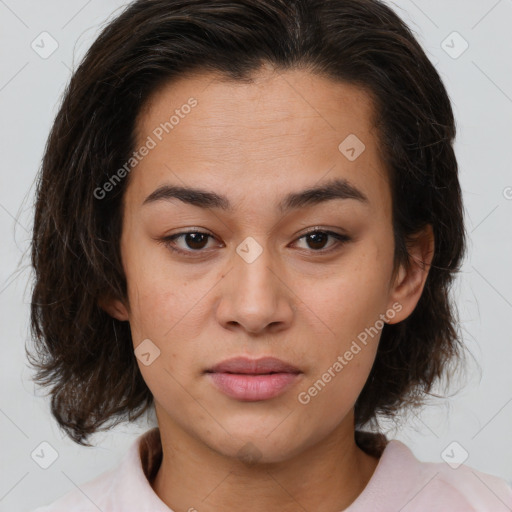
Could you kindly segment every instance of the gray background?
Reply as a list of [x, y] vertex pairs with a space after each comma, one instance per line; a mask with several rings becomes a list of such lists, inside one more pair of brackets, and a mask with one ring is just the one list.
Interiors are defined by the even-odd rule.
[[[512, 248], [512, 147], [510, 123], [512, 119], [512, 0], [453, 0], [419, 1], [406, 0], [390, 3], [412, 28], [444, 80], [454, 105], [458, 128], [457, 151], [468, 222], [469, 252], [454, 290], [466, 343], [480, 366], [470, 362], [468, 380], [452, 387], [456, 395], [410, 417], [400, 431], [390, 430], [388, 435], [405, 442], [419, 459], [441, 462], [444, 449], [456, 440], [455, 452], [468, 451], [467, 465], [512, 481], [512, 345], [508, 321], [512, 316], [512, 274], [510, 267]], [[93, 438], [96, 448], [82, 448], [63, 436], [49, 414], [49, 402], [31, 381], [24, 350], [28, 332], [31, 275], [28, 256], [34, 183], [48, 133], [69, 76], [106, 21], [124, 2], [111, 0], [57, 1], [0, 0], [0, 132], [1, 150], [0, 193], [0, 312], [2, 340], [0, 421], [2, 464], [0, 483], [0, 511], [27, 511], [49, 502], [116, 465], [134, 439], [151, 424], [127, 424]], [[30, 455], [45, 440], [58, 452], [58, 457], [48, 469], [42, 469]], [[39, 44], [39, 52], [51, 50], [52, 41], [41, 32], [48, 32], [59, 47], [45, 59], [30, 46]]]

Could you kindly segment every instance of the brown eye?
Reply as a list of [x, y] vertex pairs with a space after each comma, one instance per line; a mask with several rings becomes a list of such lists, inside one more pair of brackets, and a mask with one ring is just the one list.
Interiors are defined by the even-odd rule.
[[324, 232], [315, 232], [310, 234], [306, 235], [306, 240], [310, 248], [315, 249], [322, 249], [329, 238], [328, 234]]
[[[209, 239], [214, 237], [208, 233], [196, 231], [189, 232], [184, 232], [162, 238], [160, 242], [173, 251], [184, 254], [190, 254], [196, 252], [200, 253], [206, 251], [202, 251], [207, 245]], [[181, 239], [182, 242], [181, 246], [176, 243], [176, 241]]]
[[196, 250], [203, 249], [208, 241], [209, 235], [204, 233], [196, 232], [192, 232], [182, 235], [183, 239], [188, 248]]
[[[320, 230], [317, 229], [306, 234], [299, 238], [298, 240], [304, 239], [308, 247], [306, 248], [314, 250], [312, 252], [321, 252], [325, 253], [335, 249], [352, 239], [348, 236], [330, 231]], [[335, 239], [334, 243], [329, 248], [325, 249], [325, 247], [328, 242], [329, 238]]]

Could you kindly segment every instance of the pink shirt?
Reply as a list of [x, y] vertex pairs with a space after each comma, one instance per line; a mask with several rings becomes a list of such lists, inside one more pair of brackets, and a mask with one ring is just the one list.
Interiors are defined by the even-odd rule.
[[[512, 512], [512, 488], [503, 480], [463, 465], [454, 470], [446, 463], [419, 462], [408, 447], [397, 439], [386, 442], [374, 474], [361, 494], [344, 512]], [[38, 508], [34, 512], [140, 512], [174, 512], [165, 505], [150, 486], [160, 464], [162, 453], [159, 430], [156, 426], [137, 438], [117, 466], [92, 480], [71, 491], [49, 505]], [[200, 503], [195, 507], [200, 510]]]

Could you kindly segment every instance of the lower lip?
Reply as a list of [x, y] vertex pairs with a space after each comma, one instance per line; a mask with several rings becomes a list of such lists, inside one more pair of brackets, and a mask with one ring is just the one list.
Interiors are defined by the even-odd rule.
[[239, 400], [248, 401], [257, 401], [271, 399], [281, 394], [295, 382], [300, 374], [296, 373], [281, 373], [254, 375], [246, 374], [216, 373], [209, 373], [214, 385], [222, 392], [228, 396]]

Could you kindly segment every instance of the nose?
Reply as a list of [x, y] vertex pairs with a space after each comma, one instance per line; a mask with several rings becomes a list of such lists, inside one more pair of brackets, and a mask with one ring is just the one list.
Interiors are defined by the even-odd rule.
[[264, 248], [262, 252], [252, 261], [241, 256], [238, 253], [234, 254], [232, 268], [222, 280], [220, 284], [220, 295], [217, 306], [216, 313], [219, 322], [224, 328], [232, 330], [238, 328], [252, 334], [276, 332], [288, 328], [292, 321], [295, 309], [294, 303], [296, 297], [292, 289], [291, 283], [287, 283], [285, 273], [281, 271], [273, 260], [271, 253]]

